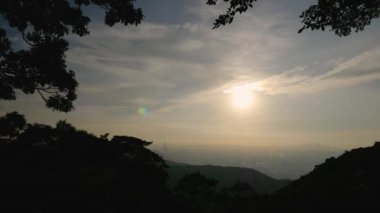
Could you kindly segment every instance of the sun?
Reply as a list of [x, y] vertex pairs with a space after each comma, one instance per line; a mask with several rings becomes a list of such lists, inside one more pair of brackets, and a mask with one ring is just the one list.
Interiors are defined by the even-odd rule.
[[252, 105], [253, 99], [251, 91], [246, 91], [242, 90], [244, 91], [235, 91], [232, 95], [233, 103], [236, 107], [241, 108], [246, 108]]
[[253, 101], [252, 86], [250, 85], [243, 85], [239, 86], [235, 86], [230, 89], [223, 92], [231, 95], [233, 105], [237, 108], [240, 109], [244, 109], [248, 108], [252, 105]]

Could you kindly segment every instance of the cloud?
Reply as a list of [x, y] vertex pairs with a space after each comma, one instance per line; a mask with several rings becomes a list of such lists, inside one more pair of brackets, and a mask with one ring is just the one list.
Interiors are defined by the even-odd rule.
[[[339, 60], [335, 60], [336, 64], [334, 68], [318, 75], [310, 75], [313, 73], [308, 66], [298, 67], [292, 70], [268, 77], [261, 80], [249, 82], [245, 82], [242, 84], [251, 85], [256, 85], [251, 89], [271, 95], [282, 94], [295, 94], [316, 93], [325, 90], [336, 88], [340, 88], [364, 83], [380, 79], [380, 64], [377, 62], [380, 57], [380, 47], [364, 52], [346, 61]], [[325, 64], [331, 64], [330, 61]]]
[[[75, 70], [79, 84], [79, 97], [76, 102], [77, 110], [81, 107], [106, 107], [123, 109], [128, 107], [127, 114], [142, 106], [150, 107], [152, 111], [163, 111], [196, 104], [212, 102], [218, 94], [223, 96], [223, 91], [240, 84], [251, 84], [255, 90], [268, 94], [291, 94], [321, 91], [330, 88], [356, 84], [376, 79], [378, 74], [376, 62], [370, 66], [365, 61], [376, 61], [376, 57], [370, 58], [371, 53], [344, 62], [345, 55], [334, 59], [317, 47], [324, 45], [313, 45], [313, 41], [306, 40], [307, 36], [296, 36], [299, 20], [294, 8], [309, 4], [299, 0], [295, 3], [272, 1], [261, 1], [256, 3], [254, 8], [243, 15], [239, 15], [232, 24], [216, 30], [211, 30], [213, 20], [226, 9], [222, 3], [215, 7], [206, 6], [204, 0], [192, 1], [183, 0], [179, 3], [169, 0], [158, 3], [145, 0], [141, 2], [142, 9], [146, 8], [146, 20], [138, 27], [117, 25], [110, 27], [95, 21], [90, 26], [91, 35], [84, 37], [70, 36], [70, 49], [67, 55], [69, 68]], [[316, 64], [321, 67], [317, 69], [309, 64], [317, 59], [322, 62]], [[284, 72], [294, 66], [296, 60], [299, 65], [296, 69]], [[325, 55], [330, 59], [323, 65]], [[298, 58], [309, 56], [311, 59]], [[172, 20], [180, 16], [185, 18]], [[340, 47], [347, 47], [344, 42]], [[169, 15], [168, 11], [176, 13]]]
[[[372, 141], [378, 128], [379, 115], [376, 110], [380, 107], [378, 88], [348, 89], [349, 93], [328, 92], [338, 88], [343, 91], [350, 86], [367, 87], [366, 83], [380, 79], [379, 48], [374, 47], [380, 35], [379, 25], [375, 23], [363, 32], [339, 39], [332, 32], [308, 31], [297, 35], [297, 31], [302, 24], [298, 16], [312, 1], [290, 0], [282, 1], [272, 0], [256, 2], [254, 7], [245, 14], [237, 16], [233, 24], [212, 31], [212, 24], [217, 15], [226, 11], [222, 4], [217, 7], [208, 7], [203, 0], [165, 0], [159, 1], [139, 0], [146, 18], [138, 27], [116, 25], [112, 27], [105, 26], [103, 22], [104, 12], [93, 11], [94, 21], [89, 25], [90, 35], [83, 37], [69, 36], [70, 49], [67, 53], [68, 68], [74, 70], [80, 85], [74, 111], [68, 114], [52, 112], [44, 107], [44, 103], [38, 96], [22, 95], [14, 102], [0, 102], [0, 112], [17, 110], [26, 115], [31, 122], [54, 123], [60, 119], [67, 119], [78, 127], [97, 133], [126, 134], [168, 143], [193, 142], [218, 144], [236, 141], [240, 144], [267, 143], [291, 143], [308, 141], [347, 142], [346, 132], [356, 129], [374, 128], [370, 137], [359, 136], [356, 141]], [[242, 87], [256, 93], [252, 109], [240, 114], [231, 108], [231, 94], [223, 92]], [[348, 130], [334, 135], [319, 136], [318, 132]], [[288, 95], [275, 97], [278, 93]], [[313, 96], [303, 95], [312, 92]]]
[[[201, 1], [187, 5], [182, 5], [181, 11], [192, 17], [200, 17], [194, 22], [183, 20], [179, 22], [146, 21], [137, 27], [127, 27], [119, 25], [109, 28], [98, 22], [91, 26], [91, 35], [84, 38], [70, 37], [72, 47], [68, 55], [69, 64], [77, 73], [80, 84], [78, 103], [82, 106], [104, 106], [136, 109], [141, 106], [149, 107], [152, 112], [164, 112], [186, 106], [212, 102], [225, 91], [234, 86], [244, 84], [257, 91], [272, 95], [279, 94], [293, 94], [314, 93], [324, 90], [352, 85], [377, 79], [379, 74], [376, 59], [379, 55], [378, 50], [368, 51], [344, 61], [345, 55], [325, 61], [324, 50], [316, 48], [312, 52], [314, 57], [300, 59], [304, 62], [295, 68], [284, 72], [285, 67], [294, 66], [290, 59], [299, 57], [291, 54], [296, 50], [309, 51], [310, 41], [295, 38], [299, 20], [289, 12], [280, 10], [282, 6], [274, 2], [259, 3], [254, 10], [238, 17], [233, 24], [217, 30], [211, 30], [213, 19], [223, 11], [222, 7], [208, 7]], [[314, 61], [318, 56], [318, 64]]]
[[[254, 76], [274, 61], [283, 48], [292, 47], [292, 42], [276, 33], [268, 33], [273, 28], [284, 24], [279, 15], [267, 20], [259, 18], [253, 19], [247, 15], [230, 27], [219, 30], [212, 30], [212, 23], [204, 20], [200, 22], [166, 23], [144, 22], [137, 27], [128, 27], [117, 25], [111, 28], [106, 27], [99, 23], [94, 23], [90, 29], [91, 34], [84, 38], [70, 37], [71, 47], [68, 56], [69, 67], [75, 70], [80, 84], [78, 102], [80, 106], [100, 106], [137, 108], [141, 106], [147, 106], [154, 110], [160, 111], [173, 108], [206, 101], [211, 99], [206, 95], [217, 94], [219, 86], [242, 76]], [[213, 13], [207, 15], [207, 11], [214, 9], [198, 2], [187, 7], [194, 16], [213, 18]], [[245, 28], [248, 23], [253, 28]], [[203, 9], [198, 11], [193, 8]]]

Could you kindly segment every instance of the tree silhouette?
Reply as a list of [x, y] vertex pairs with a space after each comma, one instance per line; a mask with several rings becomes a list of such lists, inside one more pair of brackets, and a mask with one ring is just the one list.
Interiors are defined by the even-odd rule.
[[[317, 30], [322, 30], [329, 29], [339, 36], [346, 36], [350, 35], [352, 31], [358, 32], [364, 30], [365, 27], [370, 24], [373, 19], [379, 18], [380, 12], [380, 0], [318, 0], [317, 4], [311, 6], [300, 15], [303, 25], [299, 32], [300, 34], [304, 29]], [[240, 14], [247, 11], [257, 0], [223, 0], [229, 3], [229, 5], [226, 12], [217, 18], [214, 23], [214, 29], [224, 25], [232, 23], [236, 14]], [[215, 5], [218, 0], [208, 0], [206, 4]]]
[[221, 213], [234, 212], [254, 212], [257, 210], [257, 206], [259, 195], [255, 192], [250, 184], [245, 182], [239, 181], [228, 187], [224, 187], [219, 194], [218, 199], [218, 204], [215, 212]]
[[301, 32], [305, 29], [318, 30], [324, 30], [329, 27], [332, 32], [339, 36], [346, 36], [350, 35], [352, 31], [358, 32], [364, 30], [365, 26], [369, 25], [371, 23], [372, 19], [379, 18], [380, 12], [380, 0], [333, 0], [319, 0], [317, 4], [311, 6], [301, 14], [302, 22], [305, 25], [298, 31]]
[[[241, 14], [247, 11], [248, 9], [253, 7], [253, 2], [255, 2], [258, 0], [224, 0], [224, 2], [229, 2], [229, 6], [224, 14], [219, 15], [219, 17], [215, 20], [213, 28], [214, 30], [222, 25], [230, 24], [233, 22], [234, 18], [237, 13]], [[210, 5], [216, 5], [216, 4], [218, 0], [207, 0], [207, 4]]]
[[177, 184], [175, 188], [176, 195], [179, 205], [184, 212], [189, 213], [195, 213], [210, 212], [213, 206], [215, 199], [216, 192], [215, 191], [215, 186], [217, 185], [218, 181], [214, 179], [208, 178], [204, 176], [199, 173], [191, 173], [185, 175]]
[[[22, 116], [16, 113], [9, 113], [5, 116], [0, 118], [0, 124], [8, 123], [11, 131], [1, 132], [0, 149], [0, 201], [2, 207], [11, 206], [16, 209], [25, 208], [26, 212], [81, 212], [127, 212], [140, 212], [163, 211], [166, 207], [169, 194], [166, 184], [167, 175], [165, 162], [162, 158], [145, 147], [151, 143], [140, 139], [126, 136], [116, 136], [109, 140], [101, 138], [76, 128], [64, 121], [59, 121], [55, 127], [38, 124], [26, 124]], [[2, 137], [10, 135], [13, 137]]]
[[323, 163], [315, 167], [313, 171], [301, 177], [279, 191], [270, 199], [268, 204], [271, 210], [268, 212], [277, 212], [281, 211], [290, 212], [370, 212], [378, 208], [378, 203], [380, 196], [380, 170], [380, 143], [376, 142], [372, 147], [359, 148], [348, 151], [336, 158], [329, 158]]
[[177, 192], [178, 191], [183, 192], [192, 195], [196, 195], [207, 196], [212, 193], [214, 189], [218, 182], [214, 179], [208, 178], [204, 176], [199, 173], [190, 173], [192, 174], [187, 174], [180, 180], [175, 188]]
[[23, 115], [21, 115], [16, 112], [11, 112], [13, 113], [8, 113], [2, 117], [0, 117], [0, 139], [7, 140], [13, 139], [16, 137], [25, 129], [26, 125], [26, 121]]
[[47, 107], [60, 111], [67, 112], [73, 110], [73, 101], [77, 98], [76, 91], [78, 84], [75, 78], [75, 73], [71, 70], [67, 70], [65, 58], [65, 53], [68, 49], [68, 44], [64, 36], [70, 34], [75, 34], [81, 36], [89, 34], [87, 26], [91, 19], [82, 13], [82, 6], [97, 5], [105, 10], [105, 24], [111, 26], [117, 23], [138, 25], [143, 18], [142, 10], [134, 7], [134, 0], [21, 0], [17, 1], [11, 0], [2, 0], [0, 3], [0, 14], [8, 23], [9, 27], [16, 29], [27, 45], [27, 48], [15, 51], [5, 29], [0, 29], [0, 100], [16, 100], [16, 90], [20, 90], [26, 94], [32, 94], [37, 92], [45, 102]]

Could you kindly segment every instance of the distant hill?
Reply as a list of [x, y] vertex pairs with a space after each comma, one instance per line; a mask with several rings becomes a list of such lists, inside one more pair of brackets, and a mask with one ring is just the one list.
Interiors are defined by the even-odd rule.
[[177, 163], [168, 161], [169, 168], [168, 171], [170, 177], [169, 180], [169, 186], [174, 187], [179, 180], [186, 174], [199, 172], [201, 174], [207, 177], [215, 179], [219, 181], [218, 188], [234, 185], [237, 181], [241, 181], [249, 183], [256, 192], [260, 194], [269, 194], [274, 192], [287, 185], [292, 181], [288, 180], [281, 180], [275, 179], [257, 171], [253, 169], [246, 168], [232, 167], [215, 166], [209, 165], [191, 165], [183, 163]]
[[376, 142], [372, 147], [354, 149], [345, 153], [337, 158], [328, 158], [322, 165], [317, 165], [313, 171], [293, 182], [276, 193], [267, 205], [273, 207], [272, 212], [284, 211], [289, 212], [347, 212], [359, 211], [370, 212], [368, 211], [379, 212], [380, 190], [380, 142]]

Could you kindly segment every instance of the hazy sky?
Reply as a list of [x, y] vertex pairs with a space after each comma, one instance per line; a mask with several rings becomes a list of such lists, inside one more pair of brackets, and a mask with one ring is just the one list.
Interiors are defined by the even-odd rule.
[[[247, 14], [237, 17], [232, 25], [212, 30], [212, 22], [224, 9], [205, 5], [206, 0], [138, 0], [145, 14], [145, 20], [138, 27], [117, 25], [111, 28], [103, 24], [101, 11], [91, 8], [87, 11], [94, 20], [89, 26], [91, 34], [85, 37], [70, 36], [70, 49], [67, 55], [68, 66], [75, 71], [80, 85], [74, 111], [67, 114], [54, 112], [44, 107], [44, 103], [36, 96], [20, 96], [16, 102], [1, 102], [1, 114], [15, 110], [26, 115], [28, 121], [53, 124], [60, 119], [64, 119], [78, 127], [99, 134], [105, 133], [131, 135], [161, 144], [192, 144], [272, 146], [293, 146], [299, 144], [320, 144], [335, 147], [348, 148], [371, 145], [376, 140], [380, 140], [380, 21], [376, 20], [363, 32], [343, 38], [337, 37], [331, 32], [305, 32], [297, 35], [297, 30], [302, 26], [298, 15], [314, 1], [296, 0], [260, 0]], [[253, 100], [244, 107], [239, 105], [239, 95]]]

